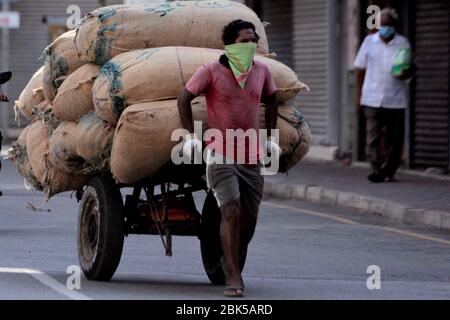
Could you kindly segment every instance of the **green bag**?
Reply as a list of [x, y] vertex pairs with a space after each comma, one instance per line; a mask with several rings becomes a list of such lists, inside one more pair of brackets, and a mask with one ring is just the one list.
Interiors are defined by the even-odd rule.
[[391, 71], [392, 75], [397, 76], [401, 75], [402, 72], [410, 68], [411, 64], [412, 53], [410, 48], [399, 48], [396, 53], [394, 59], [393, 65]]

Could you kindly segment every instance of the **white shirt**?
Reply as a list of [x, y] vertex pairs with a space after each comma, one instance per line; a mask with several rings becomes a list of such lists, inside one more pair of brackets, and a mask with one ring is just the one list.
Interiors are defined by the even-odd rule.
[[407, 108], [409, 99], [408, 82], [399, 80], [391, 74], [391, 70], [396, 52], [400, 48], [411, 48], [409, 41], [403, 36], [396, 34], [392, 40], [387, 44], [380, 38], [379, 33], [375, 33], [366, 37], [358, 53], [354, 63], [354, 68], [366, 70], [361, 99], [360, 104], [367, 107], [399, 109]]

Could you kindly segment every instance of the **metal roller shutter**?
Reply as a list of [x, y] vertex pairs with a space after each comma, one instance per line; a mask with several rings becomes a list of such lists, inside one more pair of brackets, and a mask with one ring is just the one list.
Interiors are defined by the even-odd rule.
[[311, 125], [314, 144], [329, 143], [328, 134], [328, 82], [330, 69], [329, 64], [330, 51], [329, 40], [329, 7], [330, 5], [328, 0], [302, 0], [300, 1], [294, 1], [293, 20], [293, 53], [294, 67], [300, 79], [309, 85], [311, 92], [301, 94], [298, 99], [306, 118]]
[[277, 59], [292, 68], [293, 67], [292, 52], [292, 9], [293, 7], [292, 0], [286, 0], [272, 1], [266, 0], [262, 2], [262, 21], [270, 23], [266, 27], [266, 31], [268, 38], [271, 52], [275, 52], [277, 55]]
[[416, 53], [417, 73], [412, 116], [413, 135], [412, 148], [412, 165], [416, 167], [436, 167], [449, 168], [449, 114], [450, 106], [449, 91], [450, 61], [449, 57], [450, 47], [450, 2], [446, 0], [419, 0], [416, 4]]

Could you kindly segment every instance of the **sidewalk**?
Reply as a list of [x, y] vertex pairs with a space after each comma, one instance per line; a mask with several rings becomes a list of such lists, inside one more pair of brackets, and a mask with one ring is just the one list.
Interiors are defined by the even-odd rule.
[[371, 183], [366, 179], [370, 169], [359, 166], [350, 166], [346, 167], [337, 162], [319, 162], [304, 160], [289, 171], [287, 176], [283, 174], [265, 177], [265, 194], [279, 198], [300, 200], [376, 214], [407, 223], [426, 225], [450, 232], [450, 179], [437, 179], [401, 172], [396, 175], [397, 182], [389, 182], [378, 184]]

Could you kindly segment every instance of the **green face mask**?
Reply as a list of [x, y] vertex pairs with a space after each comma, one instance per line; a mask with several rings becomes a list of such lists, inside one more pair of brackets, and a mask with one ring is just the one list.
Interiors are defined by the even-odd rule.
[[257, 44], [252, 42], [248, 42], [246, 43], [238, 43], [230, 45], [225, 46], [225, 54], [229, 61], [230, 66], [233, 73], [241, 88], [243, 89], [251, 69], [254, 57], [256, 52]]

